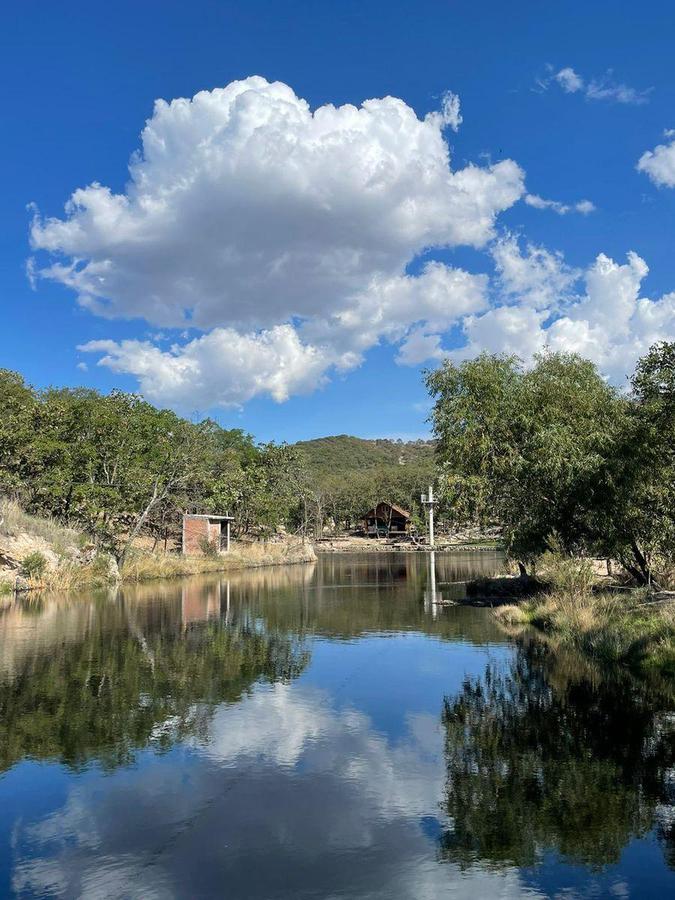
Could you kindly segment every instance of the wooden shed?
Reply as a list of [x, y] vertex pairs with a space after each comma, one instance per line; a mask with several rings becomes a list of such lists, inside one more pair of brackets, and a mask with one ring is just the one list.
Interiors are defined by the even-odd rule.
[[205, 541], [211, 544], [219, 553], [228, 552], [230, 548], [230, 529], [233, 517], [220, 515], [202, 514], [187, 514], [183, 514], [182, 532], [182, 553], [188, 555], [198, 555], [203, 553]]
[[408, 534], [410, 525], [410, 512], [394, 504], [386, 502], [382, 502], [366, 513], [363, 519], [366, 535], [372, 537], [402, 536]]

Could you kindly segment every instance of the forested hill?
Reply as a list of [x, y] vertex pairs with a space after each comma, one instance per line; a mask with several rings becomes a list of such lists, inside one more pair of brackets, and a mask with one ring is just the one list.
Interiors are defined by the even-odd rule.
[[433, 456], [434, 442], [421, 440], [408, 442], [399, 440], [383, 439], [369, 440], [346, 435], [337, 435], [299, 442], [294, 445], [304, 456], [311, 471], [318, 475], [338, 475], [361, 470], [377, 469], [394, 465], [419, 467], [431, 462]]

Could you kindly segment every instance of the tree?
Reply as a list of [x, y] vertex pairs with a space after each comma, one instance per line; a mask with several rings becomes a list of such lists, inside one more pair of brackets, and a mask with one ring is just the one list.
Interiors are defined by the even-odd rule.
[[517, 358], [484, 354], [458, 366], [448, 362], [427, 376], [427, 385], [435, 401], [431, 419], [438, 439], [437, 456], [441, 467], [443, 492], [458, 521], [495, 521], [501, 522], [509, 551], [525, 563], [555, 544], [570, 552], [582, 549], [594, 538], [592, 516], [596, 499], [602, 495], [607, 477], [606, 462], [616, 438], [617, 425], [625, 413], [625, 401], [600, 377], [593, 364], [574, 355], [549, 353], [538, 356], [533, 367], [527, 371]]
[[653, 346], [637, 364], [632, 380], [632, 392], [628, 410], [610, 467], [609, 487], [599, 514], [604, 551], [619, 558], [636, 579], [645, 583], [653, 580], [653, 568], [667, 568], [675, 555], [675, 343], [662, 342]]
[[33, 435], [32, 418], [37, 401], [36, 395], [19, 374], [5, 369], [0, 369], [0, 489], [19, 495], [25, 485], [26, 474], [27, 451], [30, 446]]

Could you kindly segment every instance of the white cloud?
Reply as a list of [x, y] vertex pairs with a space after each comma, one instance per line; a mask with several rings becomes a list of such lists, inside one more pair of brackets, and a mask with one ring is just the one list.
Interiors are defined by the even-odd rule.
[[558, 201], [543, 198], [537, 195], [527, 193], [523, 199], [526, 204], [537, 209], [550, 209], [561, 215], [565, 215], [571, 212], [577, 212], [583, 215], [589, 214], [596, 209], [595, 205], [589, 200], [583, 200], [570, 204], [565, 204]]
[[[675, 187], [675, 139], [666, 144], [657, 145], [653, 150], [644, 152], [637, 164], [637, 170], [644, 173], [659, 187]], [[666, 136], [671, 136], [667, 131]]]
[[558, 306], [568, 298], [573, 287], [579, 276], [579, 272], [566, 264], [561, 253], [555, 253], [528, 243], [523, 254], [515, 236], [506, 233], [494, 242], [491, 248], [491, 254], [495, 264], [499, 293], [502, 300], [538, 309]]
[[[444, 329], [468, 313], [487, 308], [487, 278], [431, 262], [426, 265], [420, 275], [373, 280], [365, 295], [357, 295], [341, 313], [327, 318], [316, 317], [296, 327], [286, 323], [256, 332], [242, 333], [233, 328], [216, 327], [206, 334], [164, 350], [149, 341], [131, 340], [116, 342], [108, 340], [87, 342], [77, 348], [82, 351], [103, 354], [98, 363], [120, 373], [132, 374], [138, 379], [142, 393], [150, 401], [189, 412], [199, 408], [238, 406], [257, 396], [268, 395], [280, 403], [292, 395], [308, 393], [322, 385], [330, 368], [346, 371], [360, 364], [364, 352], [382, 337], [396, 342], [417, 331], [411, 324], [422, 320], [428, 329]], [[403, 343], [401, 359], [408, 364], [420, 362]]]
[[641, 105], [648, 102], [651, 88], [640, 91], [621, 83], [617, 83], [612, 80], [611, 71], [607, 75], [590, 81], [586, 89], [586, 97], [595, 100], [604, 100], [631, 105]]
[[209, 333], [163, 353], [144, 341], [90, 344], [86, 348], [104, 350], [104, 364], [137, 375], [150, 398], [175, 405], [189, 399], [190, 405], [233, 404], [267, 392], [280, 399], [317, 381], [333, 366], [357, 365], [364, 350], [381, 338], [398, 341], [428, 317], [445, 328], [456, 316], [481, 307], [482, 279], [437, 263], [417, 275], [406, 274], [409, 265], [424, 251], [463, 244], [481, 248], [492, 238], [496, 216], [523, 196], [523, 172], [513, 160], [452, 170], [443, 130], [461, 125], [458, 97], [444, 94], [440, 110], [421, 119], [401, 100], [390, 97], [365, 101], [360, 107], [327, 105], [313, 110], [286, 85], [252, 77], [188, 99], [158, 102], [142, 134], [142, 150], [131, 158], [127, 190], [119, 195], [97, 182], [73, 192], [62, 219], [33, 216], [31, 244], [42, 257], [28, 266], [32, 279], [52, 279], [74, 289], [82, 306], [106, 317], [142, 318], [158, 327], [193, 327]]
[[537, 88], [539, 92], [547, 90], [552, 83], [556, 84], [566, 93], [581, 93], [586, 99], [605, 101], [631, 105], [639, 105], [647, 103], [652, 89], [638, 90], [614, 80], [613, 70], [609, 69], [603, 76], [586, 79], [571, 67], [565, 67], [557, 71], [548, 65], [548, 73], [545, 77], [536, 79]]
[[554, 78], [566, 93], [573, 93], [582, 90], [584, 86], [584, 80], [570, 67], [565, 67], [556, 73]]
[[256, 333], [242, 334], [231, 328], [217, 328], [182, 345], [175, 345], [167, 352], [147, 341], [127, 340], [118, 343], [106, 340], [89, 342], [79, 347], [82, 351], [104, 353], [98, 363], [121, 373], [128, 373], [137, 377], [145, 398], [161, 405], [172, 405], [184, 411], [213, 406], [237, 406], [261, 394], [268, 394], [280, 403], [295, 393], [308, 393], [321, 383], [326, 369], [334, 360], [326, 360], [316, 347], [302, 343], [295, 329], [290, 325], [281, 325]]
[[459, 96], [448, 91], [443, 94], [442, 101], [441, 112], [445, 125], [453, 129], [456, 133], [463, 120], [460, 111], [460, 100]]
[[399, 364], [413, 366], [432, 359], [441, 359], [446, 355], [441, 346], [441, 334], [425, 333], [424, 328], [417, 328], [412, 330], [400, 346], [396, 360]]
[[575, 352], [594, 361], [605, 375], [618, 384], [622, 384], [637, 360], [657, 340], [675, 340], [675, 293], [668, 293], [656, 301], [640, 296], [642, 282], [648, 273], [648, 265], [634, 252], [627, 253], [627, 262], [621, 265], [602, 253], [583, 273], [566, 265], [562, 256], [540, 248], [528, 247], [523, 254], [515, 238], [508, 236], [496, 242], [492, 249], [498, 273], [496, 306], [481, 315], [470, 315], [462, 322], [466, 344], [447, 355], [458, 360], [472, 357], [481, 351], [514, 353], [529, 363], [535, 353], [547, 347], [556, 351]]

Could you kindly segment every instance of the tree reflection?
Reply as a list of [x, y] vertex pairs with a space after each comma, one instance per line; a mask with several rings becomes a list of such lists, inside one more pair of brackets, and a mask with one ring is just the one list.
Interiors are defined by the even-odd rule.
[[554, 850], [569, 861], [595, 866], [616, 862], [629, 839], [642, 835], [655, 825], [672, 862], [672, 832], [663, 804], [668, 803], [669, 769], [675, 760], [675, 736], [671, 717], [660, 708], [654, 691], [625, 677], [597, 686], [587, 678], [560, 670], [560, 664], [541, 644], [522, 648], [511, 670], [502, 674], [490, 666], [481, 680], [467, 681], [458, 697], [446, 700], [443, 715], [446, 737], [447, 784], [445, 804], [453, 825], [441, 836], [442, 855], [466, 867], [475, 862], [499, 865], [533, 866], [545, 850]]
[[95, 606], [94, 624], [45, 652], [22, 653], [13, 669], [0, 675], [0, 771], [27, 756], [38, 759], [55, 758], [70, 766], [79, 766], [94, 758], [107, 768], [129, 763], [136, 751], [150, 744], [162, 751], [188, 736], [205, 737], [215, 703], [237, 701], [258, 680], [295, 679], [308, 664], [309, 654], [300, 641], [288, 635], [264, 629], [254, 622], [229, 623], [221, 617], [206, 621], [155, 618], [142, 607], [122, 602], [113, 607]]

